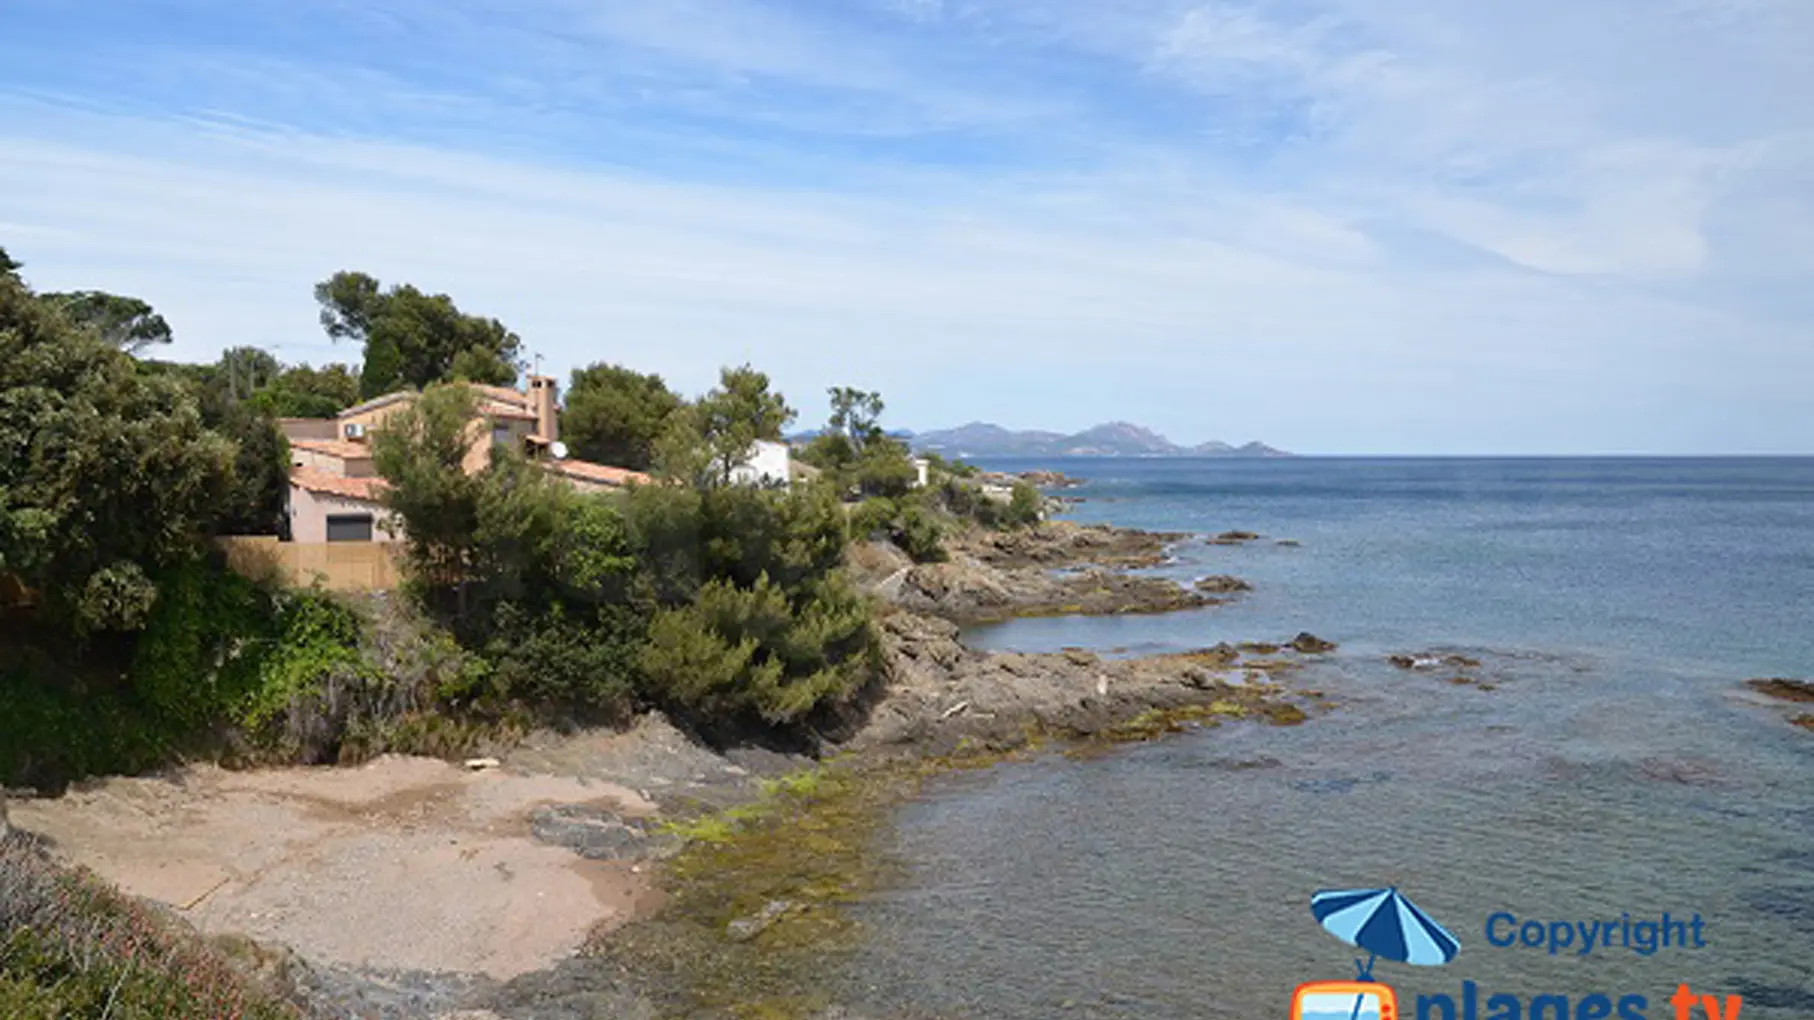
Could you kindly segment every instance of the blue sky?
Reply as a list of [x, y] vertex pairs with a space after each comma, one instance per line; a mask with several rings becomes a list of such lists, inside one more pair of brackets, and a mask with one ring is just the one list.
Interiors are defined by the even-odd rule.
[[200, 361], [235, 343], [270, 345], [287, 361], [356, 360], [319, 332], [310, 286], [342, 267], [438, 290], [515, 328], [555, 372], [603, 359], [661, 373], [685, 392], [707, 388], [720, 364], [750, 361], [769, 371], [811, 422], [823, 418], [823, 389], [845, 383], [883, 391], [892, 425], [922, 429], [982, 418], [1017, 427], [1075, 429], [1118, 418], [1148, 424], [1183, 442], [1258, 439], [1312, 453], [1761, 453], [1814, 452], [1814, 62], [1814, 5], [1802, 0], [1290, 0], [1238, 4], [1181, 0], [153, 0], [0, 0], [0, 238], [40, 289], [103, 288], [152, 300], [179, 331], [173, 356]]

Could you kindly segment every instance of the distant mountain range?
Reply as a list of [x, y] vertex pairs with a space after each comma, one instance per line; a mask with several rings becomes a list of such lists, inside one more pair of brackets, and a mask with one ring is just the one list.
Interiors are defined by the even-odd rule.
[[1194, 446], [1181, 446], [1146, 428], [1123, 422], [1108, 423], [1074, 434], [1035, 430], [1014, 431], [993, 424], [977, 422], [955, 428], [914, 434], [908, 440], [916, 450], [965, 457], [1045, 457], [1070, 456], [1121, 457], [1280, 457], [1291, 455], [1256, 441], [1239, 446], [1213, 441]]

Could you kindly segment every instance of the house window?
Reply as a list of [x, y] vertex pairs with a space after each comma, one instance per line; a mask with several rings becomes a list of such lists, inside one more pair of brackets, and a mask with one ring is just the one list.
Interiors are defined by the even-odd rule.
[[371, 514], [346, 514], [344, 515], [329, 515], [326, 519], [326, 541], [331, 542], [369, 542], [373, 540], [373, 518]]
[[501, 445], [511, 443], [512, 431], [509, 425], [494, 425], [492, 431], [492, 440], [494, 444]]

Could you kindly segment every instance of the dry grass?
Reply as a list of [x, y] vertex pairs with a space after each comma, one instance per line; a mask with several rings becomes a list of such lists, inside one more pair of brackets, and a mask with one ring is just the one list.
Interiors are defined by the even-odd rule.
[[105, 886], [91, 875], [59, 867], [23, 835], [0, 836], [0, 1015], [10, 1020], [59, 1020], [70, 1016], [108, 1020], [295, 1020], [302, 1015], [291, 1005], [255, 987], [220, 955], [155, 915], [149, 908]]

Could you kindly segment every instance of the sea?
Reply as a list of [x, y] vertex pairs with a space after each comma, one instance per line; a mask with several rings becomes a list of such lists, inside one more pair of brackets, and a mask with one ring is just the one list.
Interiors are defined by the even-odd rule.
[[[1400, 1017], [1487, 1020], [1680, 1018], [1814, 1019], [1814, 732], [1791, 725], [1796, 709], [1750, 692], [1747, 678], [1814, 676], [1814, 459], [1293, 459], [1008, 460], [983, 465], [994, 470], [1057, 469], [1084, 480], [1069, 518], [1202, 536], [1240, 528], [1266, 537], [1235, 547], [1185, 539], [1158, 573], [1184, 581], [1215, 573], [1244, 577], [1255, 589], [1227, 605], [1165, 616], [1020, 620], [968, 632], [975, 648], [1045, 651], [1078, 646], [1126, 656], [1315, 633], [1340, 649], [1286, 682], [1321, 707], [1295, 728], [1240, 722], [1081, 760], [1055, 753], [946, 779], [897, 814], [877, 849], [900, 865], [901, 881], [855, 908], [869, 934], [838, 980], [859, 1014], [1018, 1019], [1185, 1020], [1287, 1018], [1300, 983], [1353, 980], [1366, 956], [1322, 929], [1309, 905], [1318, 890], [1395, 887], [1456, 938], [1461, 950], [1441, 967], [1377, 960], [1370, 975], [1396, 992]], [[1685, 1015], [1669, 1002], [1685, 984], [1697, 1002]], [[1421, 656], [1431, 668], [1399, 669], [1393, 655]]]

